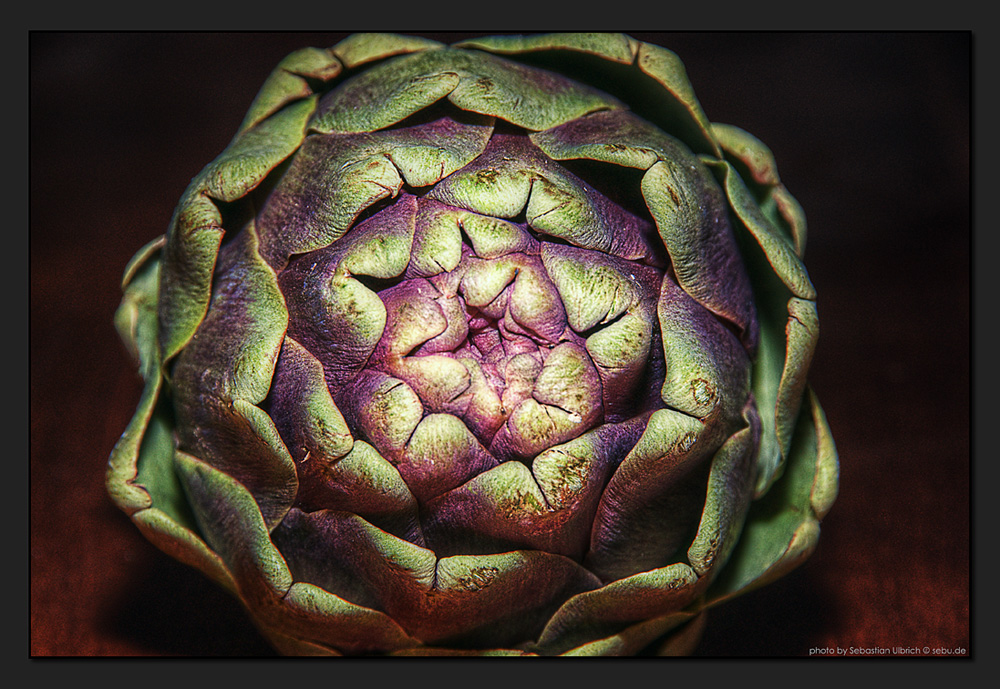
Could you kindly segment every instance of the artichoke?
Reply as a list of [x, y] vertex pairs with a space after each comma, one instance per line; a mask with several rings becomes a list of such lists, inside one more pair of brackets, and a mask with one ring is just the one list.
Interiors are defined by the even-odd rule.
[[232, 142], [188, 186], [165, 234], [140, 250], [126, 269], [116, 325], [145, 382], [138, 409], [111, 454], [106, 487], [150, 542], [231, 590], [275, 649], [287, 654], [492, 654], [545, 655], [687, 653], [694, 648], [707, 608], [781, 576], [808, 557], [837, 492], [838, 464], [830, 430], [805, 376], [817, 341], [816, 293], [802, 262], [806, 226], [801, 208], [779, 180], [771, 152], [748, 132], [707, 120], [676, 54], [625, 35], [566, 34], [471, 39], [450, 46], [414, 36], [359, 33], [328, 49], [305, 48], [288, 56], [266, 80]]

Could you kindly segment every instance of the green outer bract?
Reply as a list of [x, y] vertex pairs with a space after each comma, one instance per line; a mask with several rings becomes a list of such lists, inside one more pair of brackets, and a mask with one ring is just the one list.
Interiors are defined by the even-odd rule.
[[[781, 576], [809, 556], [838, 490], [838, 458], [825, 416], [805, 378], [818, 336], [815, 290], [802, 263], [805, 216], [778, 178], [770, 150], [740, 128], [708, 122], [676, 54], [621, 34], [567, 34], [478, 38], [449, 47], [426, 39], [385, 34], [356, 34], [329, 50], [306, 48], [286, 57], [265, 83], [231, 144], [190, 183], [165, 235], [141, 249], [126, 270], [116, 328], [137, 360], [145, 386], [137, 411], [111, 454], [106, 483], [111, 496], [158, 548], [203, 572], [242, 600], [254, 621], [277, 649], [288, 654], [631, 655], [647, 649], [667, 655], [691, 652], [708, 608]], [[345, 476], [366, 465], [371, 479], [390, 487], [395, 470], [364, 442], [352, 440], [341, 410], [353, 414], [350, 402], [329, 396], [320, 364], [286, 332], [290, 318], [276, 275], [291, 254], [325, 247], [344, 235], [364, 207], [403, 188], [436, 182], [481, 155], [492, 117], [527, 129], [532, 143], [553, 160], [588, 159], [635, 169], [680, 287], [659, 297], [614, 279], [617, 258], [600, 259], [618, 301], [599, 306], [587, 302], [597, 283], [579, 280], [576, 249], [542, 249], [542, 259], [562, 294], [584, 295], [578, 307], [567, 301], [569, 322], [580, 331], [627, 313], [617, 324], [586, 341], [591, 358], [611, 365], [616, 351], [633, 362], [632, 381], [649, 350], [650, 327], [664, 327], [665, 407], [643, 418], [643, 427], [622, 426], [632, 448], [613, 477], [598, 459], [619, 438], [598, 428], [538, 456], [531, 473], [515, 462], [481, 474], [468, 485], [501, 481], [535, 491], [537, 542], [544, 545], [550, 517], [586, 495], [570, 491], [571, 480], [604, 480], [609, 502], [594, 506], [601, 523], [613, 530], [617, 496], [635, 475], [649, 474], [651, 482], [673, 480], [670, 468], [712, 453], [698, 531], [681, 560], [617, 571], [618, 540], [588, 557], [600, 581], [570, 556], [527, 547], [494, 554], [438, 556], [412, 539], [413, 496], [383, 490], [387, 520], [378, 527], [347, 511], [289, 515], [299, 484], [296, 462], [262, 404], [275, 377], [292, 381], [308, 400], [295, 437], [307, 448], [325, 448]], [[222, 205], [242, 200], [301, 148], [311, 132], [342, 135], [355, 146], [329, 165], [355, 193], [305, 237], [257, 236], [252, 224], [225, 247]], [[482, 216], [510, 217], [524, 206], [543, 231], [581, 247], [631, 259], [643, 249], [612, 231], [576, 235], [572, 206], [546, 206], [548, 194], [577, 195], [586, 214], [586, 196], [545, 166], [536, 169], [549, 186], [537, 184], [509, 209], [490, 206], [468, 175], [455, 174], [430, 195], [439, 202], [470, 209], [460, 220], [477, 251], [499, 256], [528, 240], [512, 226]], [[294, 577], [282, 552], [321, 527], [351, 539], [363, 561], [344, 564], [369, 590], [353, 601]], [[760, 338], [746, 319], [747, 297], [717, 297], [714, 287], [728, 270], [703, 259], [716, 251], [710, 230], [698, 227], [696, 189], [719, 189], [751, 280]], [[537, 594], [557, 601], [540, 622], [541, 636], [515, 643], [478, 645], [467, 618], [505, 604], [510, 615], [528, 614]], [[471, 114], [454, 146], [422, 145], [414, 135], [377, 132], [444, 98]], [[737, 382], [743, 355], [700, 350], [699, 333], [674, 326], [696, 310], [728, 319], [754, 357], [746, 385]], [[417, 267], [459, 263], [459, 254], [442, 224], [440, 235], [384, 234], [382, 249]], [[613, 96], [579, 83], [540, 79], [534, 66], [552, 56], [608, 65], [623, 85]], [[379, 256], [373, 263], [360, 239], [346, 242], [329, 270], [360, 299], [356, 273], [387, 279], [400, 274]], [[580, 378], [581, 348], [563, 347], [542, 375], [559, 395], [558, 365]], [[405, 300], [384, 314], [374, 310], [351, 337], [374, 342]], [[433, 442], [452, 416], [430, 414], [413, 434]], [[700, 438], [701, 422], [720, 417], [740, 422], [715, 439]], [[338, 83], [355, 108], [328, 107], [326, 93]], [[223, 451], [232, 435], [257, 465]], [[639, 92], [645, 97], [641, 120], [629, 112], [628, 97]], [[372, 155], [361, 177], [351, 177], [356, 155]], [[641, 524], [644, 507], [620, 502]], [[757, 404], [727, 397], [728, 385]], [[516, 271], [530, 281], [533, 267], [519, 264]], [[704, 386], [687, 390], [693, 371]], [[427, 366], [456, 363], [427, 356]], [[200, 430], [215, 423], [220, 437]], [[202, 403], [176, 407], [174, 398]], [[503, 167], [488, 168], [502, 183]], [[371, 390], [390, 393], [374, 378]]]

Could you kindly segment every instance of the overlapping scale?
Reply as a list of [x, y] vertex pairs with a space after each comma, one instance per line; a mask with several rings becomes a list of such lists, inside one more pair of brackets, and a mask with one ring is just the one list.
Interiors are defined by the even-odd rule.
[[595, 113], [544, 132], [531, 134], [532, 141], [549, 155], [558, 160], [586, 158], [645, 170], [642, 192], [670, 258], [676, 280], [691, 297], [717, 315], [736, 325], [748, 350], [755, 351], [758, 334], [750, 282], [732, 232], [721, 190], [707, 170], [683, 143], [628, 111], [605, 111]]
[[490, 119], [474, 117], [461, 120], [446, 118], [405, 128], [369, 133], [314, 135], [307, 137], [278, 186], [270, 195], [258, 222], [262, 253], [274, 267], [283, 268], [290, 256], [322, 248], [344, 235], [363, 210], [382, 199], [395, 197], [405, 184], [415, 187], [427, 186], [447, 176], [480, 154], [493, 131]]
[[507, 552], [493, 555], [460, 555], [445, 557], [382, 532], [356, 516], [342, 512], [319, 511], [308, 514], [293, 510], [274, 536], [298, 580], [311, 582], [354, 604], [387, 614], [410, 634], [426, 642], [446, 645], [451, 639], [460, 639], [459, 644], [493, 647], [515, 646], [522, 639], [537, 636], [560, 600], [599, 586], [595, 577], [569, 558], [536, 550]]
[[251, 491], [260, 506], [269, 527], [274, 527], [292, 504], [298, 485], [294, 464], [271, 418], [258, 406], [267, 395], [287, 324], [287, 311], [273, 271], [261, 259], [256, 249], [256, 237], [251, 226], [222, 252], [211, 308], [189, 345], [182, 351], [173, 370], [173, 385], [178, 414], [179, 442], [187, 451], [242, 482]]
[[653, 254], [648, 242], [649, 223], [623, 209], [543, 153], [528, 137], [497, 134], [491, 140], [485, 151], [473, 162], [435, 186], [428, 196], [443, 203], [490, 216], [512, 218], [524, 213], [528, 224], [535, 230], [582, 248], [588, 248], [628, 259], [643, 259]]
[[379, 130], [393, 125], [445, 97], [456, 106], [464, 110], [498, 117], [530, 130], [544, 130], [596, 110], [624, 107], [616, 99], [595, 89], [548, 71], [466, 50], [445, 48], [418, 52], [376, 65], [341, 84], [322, 99], [309, 126], [319, 132], [362, 132]]

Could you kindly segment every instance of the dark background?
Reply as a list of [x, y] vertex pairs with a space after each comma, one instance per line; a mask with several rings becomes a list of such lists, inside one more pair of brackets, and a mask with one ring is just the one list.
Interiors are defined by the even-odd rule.
[[[806, 262], [818, 290], [821, 336], [810, 377], [828, 416], [841, 458], [841, 490], [812, 559], [788, 577], [711, 612], [699, 656], [806, 657], [813, 648], [867, 649], [917, 647], [975, 650], [970, 633], [971, 355], [970, 76], [975, 33], [629, 33], [665, 46], [680, 54], [709, 119], [742, 126], [773, 148], [783, 181], [805, 208], [810, 226]], [[122, 271], [136, 249], [165, 231], [174, 206], [189, 180], [227, 145], [262, 82], [282, 57], [302, 46], [331, 47], [343, 34], [212, 33], [32, 33], [29, 40], [30, 286], [29, 390], [30, 394], [30, 656], [243, 656], [272, 654], [234, 600], [196, 572], [158, 552], [104, 495], [106, 457], [131, 417], [142, 386], [112, 326]], [[450, 43], [466, 34], [436, 36]]]

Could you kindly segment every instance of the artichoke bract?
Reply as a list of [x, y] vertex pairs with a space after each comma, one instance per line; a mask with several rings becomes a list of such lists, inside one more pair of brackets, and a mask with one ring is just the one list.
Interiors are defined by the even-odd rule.
[[674, 52], [621, 35], [575, 34], [489, 37], [446, 45], [420, 37], [359, 33], [328, 49], [306, 48], [287, 57], [266, 81], [232, 142], [188, 186], [165, 235], [142, 248], [127, 268], [116, 327], [136, 357], [145, 386], [136, 414], [111, 454], [107, 483], [111, 496], [156, 547], [199, 569], [239, 598], [267, 640], [285, 654], [676, 654], [692, 652], [708, 608], [779, 577], [809, 557], [837, 491], [838, 462], [828, 423], [805, 378], [818, 336], [815, 290], [802, 263], [806, 226], [802, 210], [780, 181], [769, 149], [742, 129], [708, 121]]

